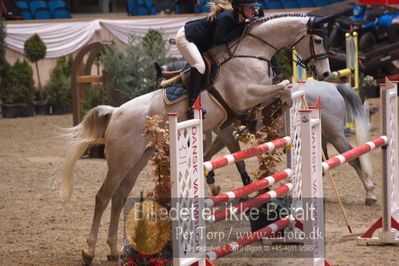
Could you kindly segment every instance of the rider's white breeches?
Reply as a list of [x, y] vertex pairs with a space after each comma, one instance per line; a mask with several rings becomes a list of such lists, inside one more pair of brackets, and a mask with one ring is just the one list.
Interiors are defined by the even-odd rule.
[[196, 68], [201, 74], [205, 73], [206, 66], [205, 68], [205, 63], [200, 52], [195, 44], [187, 40], [185, 34], [184, 26], [182, 27], [181, 27], [177, 33], [176, 38], [176, 45], [179, 50], [184, 57], [189, 63], [192, 67]]

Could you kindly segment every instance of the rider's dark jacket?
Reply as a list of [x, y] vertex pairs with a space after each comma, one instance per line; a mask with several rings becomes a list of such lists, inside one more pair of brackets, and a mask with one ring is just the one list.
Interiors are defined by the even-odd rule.
[[239, 37], [242, 33], [245, 27], [244, 22], [239, 22], [238, 16], [234, 11], [230, 10], [225, 10], [216, 15], [213, 21], [208, 20], [208, 17], [188, 22], [185, 25], [185, 34], [187, 40], [194, 43], [198, 48], [200, 52], [205, 52], [214, 46], [227, 43]]

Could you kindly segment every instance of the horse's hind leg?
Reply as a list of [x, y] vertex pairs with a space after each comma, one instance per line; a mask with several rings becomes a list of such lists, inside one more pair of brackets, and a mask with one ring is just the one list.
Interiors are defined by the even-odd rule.
[[[365, 171], [362, 169], [359, 158], [358, 158], [349, 162], [350, 165], [355, 169], [361, 180], [366, 191], [366, 199], [365, 204], [368, 205], [375, 205], [377, 200], [374, 190], [374, 185], [372, 181]], [[331, 141], [330, 141], [332, 144], [337, 150], [341, 154], [351, 149], [352, 149], [352, 147], [344, 136], [343, 135], [339, 137], [338, 137]]]
[[117, 260], [119, 256], [119, 252], [117, 246], [117, 236], [119, 220], [122, 209], [125, 203], [127, 198], [135, 183], [138, 175], [146, 165], [149, 159], [153, 152], [153, 149], [147, 149], [135, 165], [129, 172], [127, 176], [122, 181], [112, 198], [111, 214], [108, 235], [107, 243], [110, 249], [110, 253], [107, 257], [109, 261]]
[[102, 186], [96, 195], [95, 202], [95, 207], [93, 219], [91, 228], [89, 236], [87, 240], [88, 247], [82, 251], [82, 257], [84, 265], [91, 265], [93, 259], [95, 254], [95, 246], [97, 241], [97, 237], [100, 224], [103, 213], [107, 206], [111, 198], [114, 194], [123, 179], [127, 175], [128, 169], [124, 171], [122, 169], [113, 168], [109, 169], [105, 180]]
[[[122, 182], [134, 166], [142, 154], [139, 152], [141, 147], [137, 144], [135, 149], [129, 149], [136, 152], [136, 154], [127, 154], [118, 147], [120, 146], [112, 147], [112, 145], [108, 145], [108, 153], [107, 157], [108, 165], [108, 170], [107, 175], [100, 189], [96, 194], [94, 214], [91, 228], [89, 236], [87, 240], [88, 247], [82, 251], [82, 258], [85, 265], [90, 265], [95, 255], [95, 247], [97, 240], [98, 231], [103, 213], [111, 199]], [[145, 143], [143, 142], [142, 147], [144, 152]]]
[[[223, 143], [228, 149], [230, 153], [232, 153], [239, 152], [241, 148], [240, 149], [239, 141], [234, 138], [232, 131], [228, 132], [223, 132], [219, 135], [220, 139]], [[240, 174], [242, 182], [244, 186], [250, 184], [251, 180], [246, 170], [246, 165], [244, 161], [240, 161], [236, 163], [235, 162], [236, 167]]]
[[[232, 153], [240, 151], [240, 147], [238, 141], [234, 139], [233, 135], [233, 130], [231, 126], [230, 126], [218, 132], [217, 131], [217, 136], [215, 140], [204, 156], [205, 161], [209, 160], [218, 152], [223, 148], [227, 147], [230, 153]], [[239, 171], [243, 184], [243, 185], [247, 185], [252, 182], [246, 170], [245, 161], [241, 161], [236, 163], [237, 170]], [[220, 186], [216, 185], [214, 178], [215, 174], [212, 170], [207, 177], [207, 183], [209, 186], [213, 195], [218, 195], [221, 189]]]
[[328, 152], [327, 144], [328, 144], [326, 140], [325, 141], [325, 137], [322, 137], [322, 149], [325, 159], [327, 160], [329, 159]]
[[[204, 161], [208, 161], [209, 160], [218, 152], [223, 148], [224, 148], [224, 145], [220, 139], [220, 137], [216, 137], [215, 141], [209, 141], [211, 142], [210, 146], [209, 143], [208, 143], [206, 152], [204, 156]], [[210, 189], [213, 196], [215, 196], [219, 194], [221, 190], [220, 186], [217, 185], [214, 178], [215, 174], [214, 171], [210, 171], [207, 175], [206, 177], [206, 181]], [[208, 135], [207, 140], [209, 137]]]

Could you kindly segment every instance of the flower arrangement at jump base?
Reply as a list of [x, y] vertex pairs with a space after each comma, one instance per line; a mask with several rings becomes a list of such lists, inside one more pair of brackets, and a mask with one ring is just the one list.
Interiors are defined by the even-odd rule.
[[170, 209], [171, 205], [170, 201], [171, 197], [171, 187], [170, 168], [169, 145], [169, 141], [168, 122], [164, 123], [163, 127], [159, 126], [163, 123], [163, 118], [159, 115], [155, 115], [147, 118], [147, 123], [143, 135], [145, 137], [150, 138], [150, 143], [146, 146], [152, 148], [156, 151], [155, 152], [150, 160], [150, 162], [153, 167], [152, 176], [154, 181], [156, 185], [153, 191], [147, 194], [148, 197], [154, 197], [154, 199], [162, 205]]
[[171, 265], [172, 255], [171, 240], [171, 223], [168, 214], [170, 209], [171, 185], [170, 177], [169, 148], [169, 136], [167, 127], [167, 123], [160, 126], [163, 122], [162, 116], [155, 115], [151, 117], [147, 117], [147, 121], [143, 136], [150, 139], [150, 141], [147, 147], [155, 150], [150, 160], [153, 169], [152, 175], [155, 186], [153, 190], [146, 195], [153, 200], [144, 200], [142, 191], [140, 202], [130, 210], [126, 224], [126, 234], [129, 244], [124, 246], [120, 259], [119, 264], [123, 266], [130, 265], [135, 265], [139, 266], [144, 265], [158, 266]]
[[[261, 128], [261, 129], [254, 133], [247, 129], [246, 126], [241, 125], [234, 131], [234, 135], [237, 140], [244, 144], [249, 144], [252, 146], [256, 146], [279, 138], [279, 132], [282, 128], [281, 120], [278, 118], [272, 120], [270, 124]], [[281, 157], [282, 153], [278, 151], [274, 151], [270, 153], [264, 153], [258, 156], [257, 155], [259, 166], [258, 171], [253, 174], [258, 181], [259, 180], [268, 176], [275, 173], [277, 164], [282, 161]], [[260, 194], [267, 192], [260, 190], [259, 193]]]
[[[272, 113], [274, 114], [268, 113], [264, 114], [264, 124], [262, 128], [253, 133], [243, 125], [239, 126], [234, 132], [235, 138], [244, 144], [249, 144], [252, 146], [256, 146], [279, 138], [279, 132], [281, 131], [282, 127], [281, 119], [275, 115], [278, 112]], [[272, 223], [277, 221], [278, 217], [269, 215], [268, 210], [275, 208], [278, 212], [283, 207], [285, 207], [287, 203], [284, 199], [276, 199], [265, 203], [259, 207], [255, 207], [258, 211], [259, 215], [256, 217], [249, 215], [251, 231], [254, 232]], [[281, 162], [282, 153], [278, 151], [274, 151], [270, 153], [264, 153], [257, 156], [259, 166], [257, 172], [253, 173], [254, 179], [259, 180], [271, 175], [275, 173], [277, 164]], [[272, 104], [274, 105], [268, 107], [268, 110], [276, 110], [278, 111], [281, 106], [278, 102]], [[268, 192], [269, 188], [257, 191], [259, 195]]]
[[157, 266], [170, 265], [170, 262], [166, 259], [161, 257], [160, 259], [156, 258], [148, 258], [146, 255], [142, 254], [138, 254], [138, 255], [132, 258], [124, 258], [125, 262], [124, 262], [120, 265], [125, 266], [129, 266], [150, 265]]

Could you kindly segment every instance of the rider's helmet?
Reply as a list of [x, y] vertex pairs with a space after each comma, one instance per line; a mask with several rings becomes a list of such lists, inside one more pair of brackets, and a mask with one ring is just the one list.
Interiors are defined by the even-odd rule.
[[353, 8], [353, 15], [355, 16], [359, 16], [363, 15], [364, 11], [365, 11], [364, 8], [360, 7], [361, 6], [357, 6]]
[[256, 0], [232, 0], [232, 3], [233, 7], [246, 6], [250, 6], [256, 8], [260, 7], [262, 5]]

